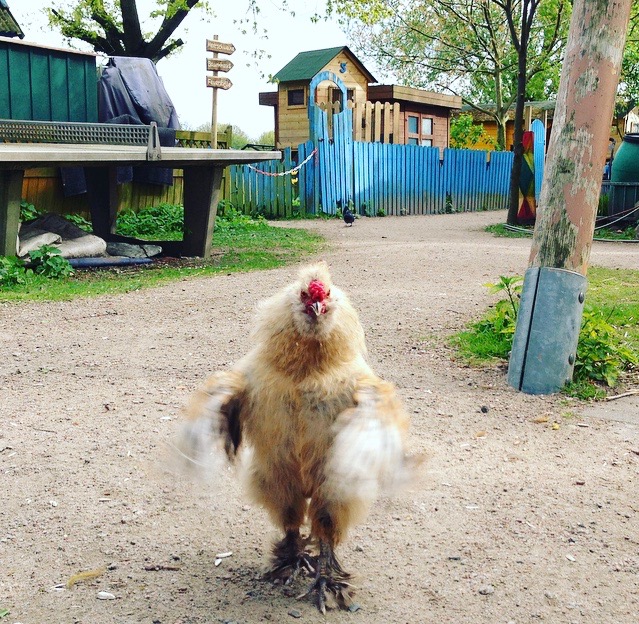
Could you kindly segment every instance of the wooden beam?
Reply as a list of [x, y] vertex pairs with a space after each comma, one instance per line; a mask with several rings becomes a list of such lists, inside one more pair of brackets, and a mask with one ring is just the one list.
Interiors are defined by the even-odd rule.
[[0, 256], [15, 256], [17, 253], [17, 241], [20, 218], [20, 210], [22, 187], [24, 174], [24, 170], [4, 170], [0, 171]]

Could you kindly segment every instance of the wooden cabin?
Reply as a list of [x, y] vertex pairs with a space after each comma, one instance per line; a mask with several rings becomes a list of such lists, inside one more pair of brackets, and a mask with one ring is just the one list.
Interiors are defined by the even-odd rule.
[[[542, 121], [546, 129], [546, 147], [549, 143], [556, 103], [555, 101], [550, 100], [546, 101], [530, 101], [525, 103], [524, 110], [524, 128], [529, 129], [533, 120], [538, 119]], [[464, 105], [460, 111], [455, 111], [453, 117], [459, 114], [470, 114], [473, 118], [474, 123], [482, 125], [487, 135], [494, 143], [480, 142], [471, 148], [473, 149], [489, 151], [495, 149], [497, 134], [497, 125], [494, 119], [486, 113], [480, 112], [468, 105]], [[624, 130], [632, 120], [630, 113], [627, 117], [612, 120], [610, 131], [611, 144], [618, 147], [622, 141]], [[515, 105], [509, 109], [509, 118], [506, 124], [506, 150], [511, 150], [513, 145]], [[490, 110], [491, 105], [482, 105], [483, 108]]]
[[368, 99], [373, 102], [400, 104], [400, 134], [396, 143], [432, 146], [443, 148], [449, 147], [450, 131], [450, 122], [453, 112], [461, 109], [461, 97], [442, 94], [415, 88], [397, 85], [370, 85], [368, 89]]
[[[274, 75], [273, 80], [278, 86], [278, 91], [259, 93], [259, 103], [274, 108], [275, 141], [277, 148], [296, 147], [309, 139], [309, 126], [308, 109], [311, 83], [318, 74], [325, 72], [334, 74], [346, 89], [347, 106], [354, 110], [354, 139], [359, 140], [436, 146], [442, 148], [448, 147], [451, 113], [461, 108], [461, 98], [398, 85], [375, 85], [376, 79], [346, 46], [300, 53]], [[339, 112], [342, 106], [340, 88], [333, 82], [326, 80], [319, 84], [314, 94], [315, 104], [328, 111]]]

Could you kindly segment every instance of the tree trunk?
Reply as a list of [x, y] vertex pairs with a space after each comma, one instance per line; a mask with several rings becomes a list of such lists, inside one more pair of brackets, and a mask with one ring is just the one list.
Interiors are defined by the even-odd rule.
[[497, 132], [497, 138], [496, 138], [498, 150], [507, 150], [506, 137], [507, 115], [504, 116], [498, 117], [496, 118]]
[[548, 152], [530, 258], [530, 265], [563, 268], [586, 274], [592, 241], [616, 92], [627, 29], [631, 0], [575, 0]]
[[517, 321], [509, 363], [508, 381], [511, 386], [532, 394], [546, 394], [556, 392], [572, 379], [580, 330], [587, 281], [586, 276], [617, 85], [632, 0], [575, 0], [554, 119], [530, 256], [530, 265], [525, 275]]
[[518, 63], [517, 94], [514, 121], [513, 149], [514, 155], [510, 181], [510, 195], [507, 221], [508, 225], [516, 225], [518, 221], [517, 216], [519, 208], [519, 189], [523, 159], [523, 131], [525, 96], [527, 80], [527, 56], [529, 36], [529, 18], [527, 14], [523, 14], [521, 20], [520, 39], [518, 53]]

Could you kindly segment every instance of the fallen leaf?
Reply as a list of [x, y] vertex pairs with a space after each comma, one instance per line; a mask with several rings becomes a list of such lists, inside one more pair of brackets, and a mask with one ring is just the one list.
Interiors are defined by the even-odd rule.
[[80, 572], [71, 576], [66, 584], [67, 589], [72, 588], [76, 583], [88, 580], [92, 580], [101, 576], [106, 572], [106, 567], [102, 567], [97, 569]]

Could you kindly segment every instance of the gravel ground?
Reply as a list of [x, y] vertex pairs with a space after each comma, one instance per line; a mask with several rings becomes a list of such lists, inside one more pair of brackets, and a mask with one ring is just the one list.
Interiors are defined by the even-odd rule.
[[[339, 552], [345, 568], [356, 573], [358, 611], [319, 614], [311, 602], [294, 600], [307, 581], [286, 589], [258, 580], [276, 534], [262, 510], [248, 503], [231, 468], [207, 481], [191, 483], [169, 472], [165, 443], [173, 436], [188, 395], [213, 370], [229, 366], [250, 347], [248, 334], [255, 303], [288, 281], [298, 268], [181, 281], [156, 289], [71, 302], [0, 305], [1, 358], [0, 465], [3, 483], [0, 510], [0, 609], [11, 612], [1, 622], [26, 624], [119, 623], [202, 624], [206, 623], [311, 622], [498, 624], [549, 623], [636, 624], [639, 620], [639, 548], [637, 479], [639, 470], [639, 402], [631, 398], [614, 401], [615, 409], [591, 407], [561, 396], [528, 396], [507, 387], [503, 370], [474, 370], [454, 362], [445, 337], [479, 315], [494, 298], [482, 284], [526, 269], [530, 241], [494, 238], [482, 229], [505, 218], [504, 212], [456, 215], [359, 219], [351, 229], [336, 221], [292, 224], [321, 232], [333, 243], [324, 257], [332, 266], [334, 281], [350, 294], [366, 330], [371, 362], [380, 375], [395, 383], [413, 419], [411, 450], [430, 456], [418, 481], [402, 498], [380, 501], [364, 525], [355, 528]], [[638, 268], [638, 246], [596, 242], [591, 259], [594, 265]], [[95, 578], [73, 578], [80, 571], [95, 571]], [[216, 566], [216, 554], [233, 552]]]

